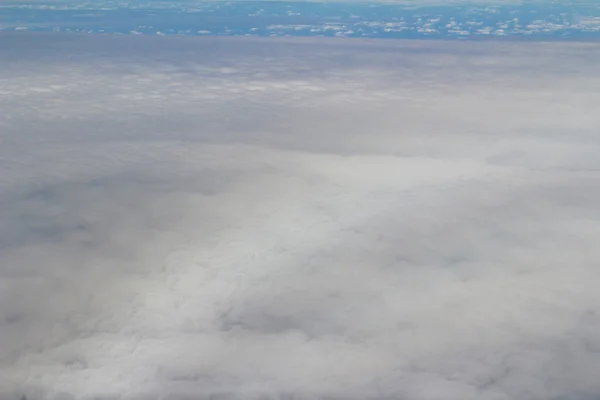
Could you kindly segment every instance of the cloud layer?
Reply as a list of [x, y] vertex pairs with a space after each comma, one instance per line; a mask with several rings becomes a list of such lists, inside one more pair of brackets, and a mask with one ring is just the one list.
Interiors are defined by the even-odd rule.
[[247, 399], [251, 398], [396, 399], [589, 399], [600, 395], [600, 294], [598, 290], [600, 171], [597, 105], [600, 101], [599, 50], [595, 44], [476, 43], [81, 36], [6, 34], [0, 44], [0, 104], [2, 110], [0, 160], [0, 397], [37, 399]]

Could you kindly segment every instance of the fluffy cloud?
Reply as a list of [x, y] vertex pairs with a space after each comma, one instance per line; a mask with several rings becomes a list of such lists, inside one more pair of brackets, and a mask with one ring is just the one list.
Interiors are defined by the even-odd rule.
[[2, 111], [0, 159], [0, 392], [3, 398], [54, 399], [342, 398], [347, 399], [590, 399], [600, 394], [600, 303], [598, 259], [600, 186], [596, 105], [600, 103], [599, 53], [597, 44], [440, 42], [33, 35], [3, 34], [0, 50], [0, 107]]

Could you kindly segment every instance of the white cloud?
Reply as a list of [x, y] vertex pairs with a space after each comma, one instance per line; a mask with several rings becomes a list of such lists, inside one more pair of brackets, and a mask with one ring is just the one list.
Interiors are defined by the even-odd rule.
[[600, 189], [596, 106], [599, 102], [598, 45], [586, 44], [222, 39], [212, 38], [11, 35], [0, 49], [0, 103], [3, 111], [0, 188], [0, 391], [6, 399], [26, 394], [28, 399], [157, 398], [589, 399], [600, 394], [599, 294], [597, 290]]

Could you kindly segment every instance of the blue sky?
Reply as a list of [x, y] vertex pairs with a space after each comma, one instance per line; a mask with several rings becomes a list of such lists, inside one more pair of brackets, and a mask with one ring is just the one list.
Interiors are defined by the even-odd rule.
[[138, 34], [204, 36], [336, 36], [357, 38], [446, 39], [466, 40], [472, 38], [583, 41], [597, 40], [600, 36], [600, 6], [596, 3], [581, 3], [573, 7], [565, 3], [474, 3], [467, 6], [425, 4], [407, 6], [402, 3], [355, 3], [267, 2], [153, 2], [130, 3], [112, 2], [40, 3], [6, 6], [0, 30], [54, 31], [112, 34]]

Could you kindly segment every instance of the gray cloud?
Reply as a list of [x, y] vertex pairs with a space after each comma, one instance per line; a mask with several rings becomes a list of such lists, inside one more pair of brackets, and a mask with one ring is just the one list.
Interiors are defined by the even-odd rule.
[[342, 399], [595, 399], [600, 393], [600, 293], [597, 289], [600, 186], [596, 105], [600, 104], [597, 44], [436, 42], [336, 40], [84, 36], [2, 34], [0, 78], [1, 139], [0, 156], [0, 389], [1, 398], [56, 399], [236, 399], [241, 398]]

